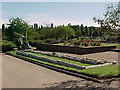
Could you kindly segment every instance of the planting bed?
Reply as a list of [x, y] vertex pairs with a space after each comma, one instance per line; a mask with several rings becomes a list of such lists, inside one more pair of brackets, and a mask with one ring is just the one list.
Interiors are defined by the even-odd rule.
[[44, 64], [50, 66], [63, 69], [64, 70], [72, 71], [73, 72], [78, 73], [82, 73], [82, 74], [94, 77], [99, 78], [106, 77], [104, 78], [109, 77], [114, 77], [112, 76], [117, 77], [120, 75], [120, 72], [118, 72], [118, 66], [116, 65], [109, 65], [98, 67], [83, 69], [83, 70], [71, 67], [64, 66], [62, 65], [54, 64], [49, 62], [41, 61], [37, 59], [33, 58], [20, 55], [16, 54], [16, 52], [14, 51], [10, 51], [12, 52], [7, 52], [8, 54], [12, 54], [12, 55], [20, 57], [31, 60], [32, 61], [33, 61]]
[[56, 52], [69, 53], [82, 55], [83, 54], [87, 54], [101, 52], [110, 51], [108, 50], [114, 49], [117, 47], [115, 46], [108, 46], [94, 47], [90, 47], [86, 48], [74, 46], [67, 46], [59, 45], [45, 44], [37, 44], [36, 47], [37, 50], [47, 51]]

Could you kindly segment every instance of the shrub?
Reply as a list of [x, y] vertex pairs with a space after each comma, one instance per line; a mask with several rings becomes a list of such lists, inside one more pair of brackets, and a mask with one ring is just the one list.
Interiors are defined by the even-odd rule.
[[29, 43], [32, 47], [36, 47], [36, 44], [43, 43], [45, 43], [45, 40], [30, 40], [28, 41]]
[[96, 42], [96, 46], [100, 46], [102, 44], [100, 42]]
[[52, 44], [57, 43], [57, 40], [53, 39], [46, 39], [45, 42], [47, 43], [51, 43]]
[[16, 48], [16, 45], [13, 43], [9, 41], [3, 41], [2, 48], [2, 52], [11, 51], [15, 48]]
[[80, 44], [79, 40], [78, 42], [77, 40], [74, 44], [75, 46], [79, 46]]
[[30, 40], [28, 41], [31, 46], [34, 47], [36, 46], [36, 44], [35, 40]]
[[45, 43], [45, 40], [37, 40], [36, 39], [35, 44], [44, 43]]
[[83, 42], [82, 41], [81, 46], [86, 46], [84, 47], [88, 46], [88, 43], [87, 42]]
[[96, 46], [96, 43], [98, 42], [94, 42], [93, 41], [92, 46]]

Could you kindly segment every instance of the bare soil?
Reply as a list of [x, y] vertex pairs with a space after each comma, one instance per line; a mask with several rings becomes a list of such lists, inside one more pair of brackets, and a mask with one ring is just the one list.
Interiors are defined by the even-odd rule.
[[71, 80], [63, 82], [51, 84], [45, 87], [50, 88], [75, 88], [84, 89], [87, 90], [85, 89], [96, 90], [94, 89], [99, 90], [114, 89], [113, 88], [118, 90], [119, 88], [120, 90], [119, 84], [120, 86], [120, 81], [119, 83], [120, 79], [120, 78], [111, 78], [113, 79], [108, 79], [103, 81], [103, 83], [97, 83], [92, 81], [84, 80], [86, 79], [78, 80]]

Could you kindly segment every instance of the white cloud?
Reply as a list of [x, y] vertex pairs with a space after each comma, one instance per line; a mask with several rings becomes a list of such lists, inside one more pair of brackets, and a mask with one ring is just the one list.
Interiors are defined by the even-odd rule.
[[99, 26], [99, 25], [94, 23], [92, 20], [92, 17], [91, 20], [86, 19], [88, 20], [77, 20], [69, 18], [65, 17], [67, 18], [54, 17], [53, 14], [49, 13], [37, 13], [35, 14], [31, 14], [27, 15], [27, 17], [23, 19], [26, 21], [31, 24], [38, 23], [40, 25], [46, 25], [47, 23], [47, 25], [51, 23], [54, 23], [55, 26], [61, 25], [65, 24], [63, 25], [67, 25], [68, 23], [75, 24], [80, 24], [78, 25], [82, 24], [90, 26]]
[[[31, 25], [34, 25], [32, 24], [36, 23], [40, 25], [44, 25], [44, 26], [48, 25], [52, 23], [56, 26], [60, 25], [64, 25], [62, 24], [67, 25], [69, 23], [71, 23], [73, 25], [77, 25], [78, 24], [79, 25], [84, 24], [85, 27], [85, 25], [90, 26], [99, 26], [99, 25], [93, 22], [91, 17], [91, 20], [87, 19], [88, 20], [77, 20], [66, 17], [64, 18], [56, 17], [51, 13], [37, 13], [31, 14], [33, 13], [26, 15], [24, 16], [26, 17], [21, 18]], [[8, 20], [10, 19], [4, 18], [2, 19], [2, 23], [6, 23], [4, 24], [9, 23]]]

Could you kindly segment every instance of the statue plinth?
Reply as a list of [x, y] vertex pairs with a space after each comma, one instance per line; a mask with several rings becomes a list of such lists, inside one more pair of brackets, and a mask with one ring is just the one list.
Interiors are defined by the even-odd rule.
[[23, 50], [27, 49], [31, 49], [31, 47], [28, 42], [24, 42], [26, 43], [23, 43], [22, 48]]

